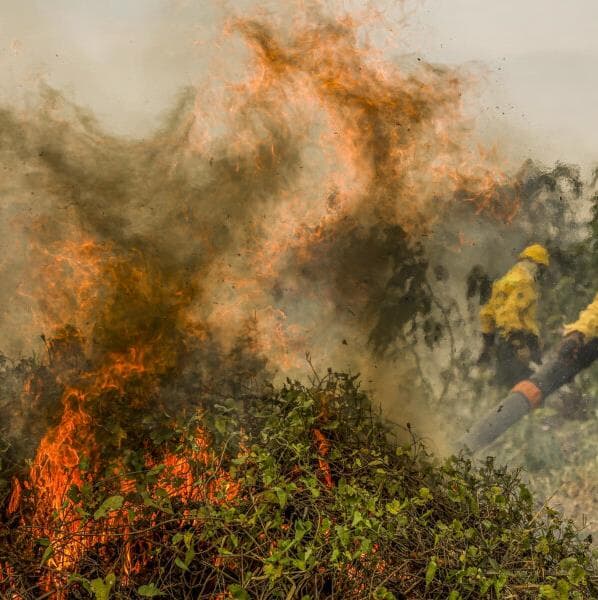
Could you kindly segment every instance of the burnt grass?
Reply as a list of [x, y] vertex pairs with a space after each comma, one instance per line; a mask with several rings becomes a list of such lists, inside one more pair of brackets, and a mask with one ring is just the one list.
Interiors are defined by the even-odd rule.
[[[137, 453], [119, 442], [126, 459], [118, 477], [82, 464], [92, 476], [84, 486], [72, 486], [63, 502], [77, 515], [76, 527], [61, 531], [60, 517], [54, 514], [55, 536], [39, 538], [31, 524], [32, 500], [25, 495], [17, 514], [4, 513], [0, 533], [1, 592], [4, 598], [147, 598], [408, 598], [598, 598], [598, 577], [590, 543], [555, 510], [536, 502], [516, 471], [496, 466], [491, 459], [478, 467], [462, 456], [438, 463], [416, 439], [401, 444], [360, 388], [358, 378], [330, 372], [307, 387], [291, 380], [281, 388], [214, 399], [181, 425], [149, 428]], [[84, 538], [90, 527], [104, 530], [106, 537], [90, 546], [75, 565], [59, 572], [54, 559], [67, 546]], [[185, 487], [179, 472], [158, 461], [167, 454], [183, 457], [192, 472], [193, 486], [204, 491], [195, 496], [171, 491]], [[3, 466], [4, 508], [19, 461], [8, 459], [15, 451], [7, 432]], [[4, 367], [5, 389], [40, 367], [30, 363]], [[155, 457], [152, 468], [144, 467], [141, 455]]]

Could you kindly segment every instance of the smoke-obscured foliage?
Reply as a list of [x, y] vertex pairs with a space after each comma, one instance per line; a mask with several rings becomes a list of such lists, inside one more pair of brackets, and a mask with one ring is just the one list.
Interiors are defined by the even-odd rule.
[[[441, 391], [424, 386], [429, 405], [450, 394], [458, 364], [466, 365], [471, 345], [458, 324], [473, 321], [464, 311], [461, 281], [469, 278], [468, 303], [487, 294], [489, 284], [527, 241], [546, 242], [556, 254], [583, 188], [577, 170], [562, 165], [547, 171], [529, 162], [511, 178], [470, 144], [470, 127], [460, 116], [460, 97], [468, 85], [466, 73], [424, 62], [409, 70], [384, 62], [358, 40], [355, 22], [310, 11], [290, 27], [262, 19], [236, 19], [229, 30], [247, 44], [247, 78], [233, 84], [216, 112], [203, 90], [186, 90], [151, 138], [130, 141], [106, 134], [89, 111], [70, 102], [56, 90], [43, 88], [39, 101], [26, 114], [5, 106], [1, 113], [0, 161], [8, 177], [4, 178], [2, 290], [5, 317], [0, 326], [3, 347], [8, 354], [49, 354], [50, 367], [60, 384], [132, 352], [165, 385], [176, 387], [176, 373], [186, 382], [198, 378], [198, 386], [230, 385], [223, 373], [242, 373], [248, 378], [297, 367], [306, 351], [322, 362], [340, 361], [348, 365], [401, 359], [401, 378], [414, 393], [421, 379], [402, 376], [425, 365], [441, 374]], [[55, 345], [71, 335], [80, 340], [80, 362], [64, 367]], [[446, 358], [428, 360], [425, 352]]]

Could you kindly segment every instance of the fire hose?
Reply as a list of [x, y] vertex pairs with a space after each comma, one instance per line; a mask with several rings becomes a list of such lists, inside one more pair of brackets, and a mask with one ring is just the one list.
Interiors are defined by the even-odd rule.
[[593, 338], [590, 342], [583, 344], [572, 353], [565, 355], [562, 351], [558, 351], [543, 364], [529, 379], [519, 382], [501, 402], [473, 425], [457, 444], [457, 450], [473, 454], [487, 446], [491, 443], [529, 412], [543, 406], [546, 398], [555, 391], [570, 381], [580, 372], [592, 364], [598, 357], [598, 338]]

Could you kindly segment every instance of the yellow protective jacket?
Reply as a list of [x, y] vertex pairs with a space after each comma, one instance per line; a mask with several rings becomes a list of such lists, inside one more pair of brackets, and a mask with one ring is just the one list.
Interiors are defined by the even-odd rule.
[[482, 333], [487, 334], [496, 332], [506, 338], [511, 332], [524, 332], [539, 336], [539, 330], [536, 318], [538, 297], [538, 286], [536, 281], [537, 265], [530, 261], [525, 260], [517, 263], [501, 278], [493, 283], [491, 298], [482, 308], [480, 312], [481, 327]]
[[592, 303], [584, 310], [580, 314], [577, 321], [571, 324], [565, 325], [565, 335], [574, 332], [578, 332], [582, 333], [587, 341], [598, 336], [598, 293], [597, 293]]

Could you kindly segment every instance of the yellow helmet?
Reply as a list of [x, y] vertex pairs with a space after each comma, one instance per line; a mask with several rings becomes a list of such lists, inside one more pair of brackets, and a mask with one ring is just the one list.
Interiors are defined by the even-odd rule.
[[534, 262], [545, 266], [549, 266], [550, 262], [550, 258], [547, 249], [543, 246], [539, 244], [532, 244], [524, 249], [519, 255], [519, 259], [528, 259]]

